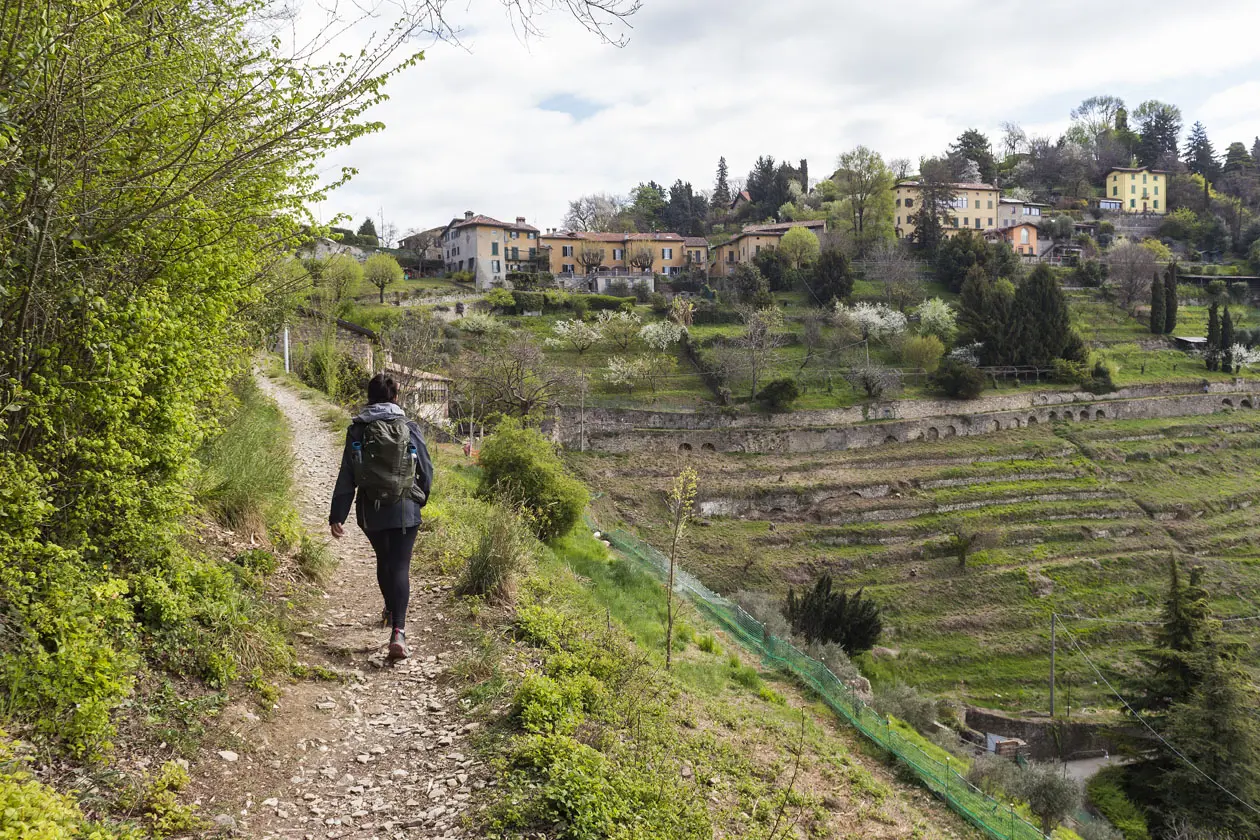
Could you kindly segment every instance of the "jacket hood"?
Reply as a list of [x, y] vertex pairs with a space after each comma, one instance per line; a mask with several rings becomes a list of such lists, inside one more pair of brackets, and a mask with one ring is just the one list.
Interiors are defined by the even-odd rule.
[[397, 405], [393, 403], [375, 403], [367, 406], [361, 413], [354, 417], [354, 422], [365, 423], [401, 416], [405, 416], [403, 410]]

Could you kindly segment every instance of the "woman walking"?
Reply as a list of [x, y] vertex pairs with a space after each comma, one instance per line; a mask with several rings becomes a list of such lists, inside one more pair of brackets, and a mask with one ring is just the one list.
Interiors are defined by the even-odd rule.
[[348, 430], [341, 465], [332, 496], [329, 523], [332, 536], [340, 539], [353, 501], [358, 525], [370, 541], [376, 556], [377, 579], [384, 601], [382, 624], [391, 629], [388, 651], [389, 660], [405, 659], [409, 654], [405, 638], [406, 613], [410, 594], [409, 574], [411, 557], [421, 519], [421, 510], [430, 493], [433, 473], [431, 460], [417, 423], [408, 419], [397, 403], [399, 389], [394, 379], [378, 373], [368, 383], [366, 409], [354, 418]]

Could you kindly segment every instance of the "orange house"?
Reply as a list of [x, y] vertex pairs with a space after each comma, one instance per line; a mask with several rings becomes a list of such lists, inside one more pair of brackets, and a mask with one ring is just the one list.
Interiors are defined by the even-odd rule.
[[1022, 256], [1036, 258], [1039, 254], [1038, 229], [1036, 225], [1026, 222], [987, 232], [986, 237], [996, 241], [1004, 240], [1011, 244], [1014, 251]]

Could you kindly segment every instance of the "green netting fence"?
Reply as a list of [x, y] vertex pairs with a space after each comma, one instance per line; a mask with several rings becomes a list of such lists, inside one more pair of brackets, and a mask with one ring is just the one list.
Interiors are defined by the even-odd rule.
[[[725, 628], [747, 648], [767, 661], [787, 669], [814, 688], [829, 707], [863, 734], [908, 766], [931, 791], [992, 838], [1000, 840], [1046, 840], [1039, 828], [1026, 820], [1009, 804], [998, 801], [974, 786], [950, 766], [929, 755], [890, 726], [889, 721], [863, 701], [852, 688], [842, 682], [822, 663], [804, 654], [789, 642], [769, 634], [763, 625], [735, 603], [712, 591], [686, 571], [675, 569], [675, 591], [690, 598], [699, 609]], [[640, 562], [647, 569], [664, 580], [668, 575], [668, 556], [622, 530], [602, 531], [602, 536], [621, 553]]]

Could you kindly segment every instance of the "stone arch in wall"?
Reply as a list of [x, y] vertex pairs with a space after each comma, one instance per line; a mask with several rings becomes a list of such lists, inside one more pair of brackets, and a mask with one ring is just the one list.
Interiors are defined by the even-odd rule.
[[717, 447], [712, 443], [704, 443], [701, 447], [702, 451], [715, 452]]
[[1028, 426], [1036, 425], [1038, 422], [1038, 418], [1035, 416], [1030, 416], [1028, 419]]
[[1021, 427], [1021, 421], [1019, 417], [1014, 417], [1009, 419], [1008, 425], [1008, 429], [1017, 429]]
[[1095, 412], [1095, 420], [1102, 420], [1106, 417], [1105, 413], [1101, 408]]
[[1226, 398], [1222, 400], [1222, 405], [1223, 407], [1232, 409], [1234, 407], [1233, 402], [1230, 398]]
[[1252, 408], [1252, 403], [1250, 399], [1243, 399], [1241, 402], [1241, 408]]
[[935, 441], [939, 439], [939, 432], [937, 428], [933, 427], [928, 427], [924, 436], [927, 441]]
[[691, 444], [683, 442], [679, 445], [678, 449], [679, 453], [689, 453], [693, 450]]
[[1058, 418], [1057, 412], [1051, 411], [1048, 416], [1049, 421], [1053, 422], [1057, 420]]
[[990, 431], [1001, 431], [1001, 424], [999, 420], [993, 420], [990, 424]]
[[886, 444], [891, 444], [899, 442], [895, 435], [889, 435], [884, 438], [883, 443]]
[[1089, 421], [1089, 414], [1088, 410], [1083, 410], [1080, 414], [1079, 420], [1084, 421]]
[[957, 435], [957, 429], [952, 425], [945, 427], [943, 434], [944, 438], [951, 438]]

